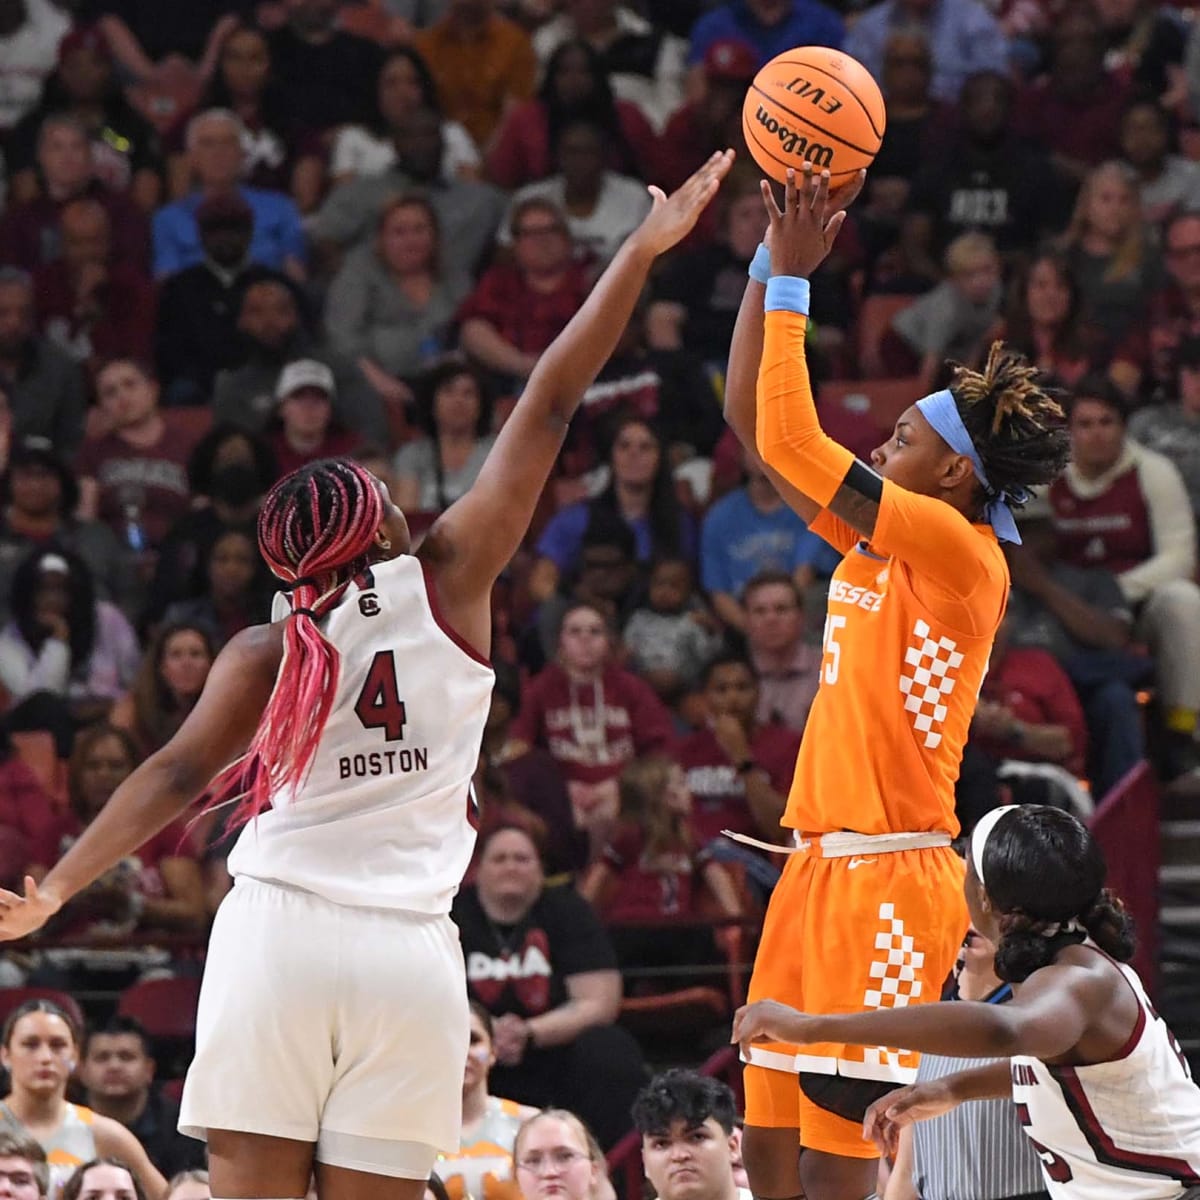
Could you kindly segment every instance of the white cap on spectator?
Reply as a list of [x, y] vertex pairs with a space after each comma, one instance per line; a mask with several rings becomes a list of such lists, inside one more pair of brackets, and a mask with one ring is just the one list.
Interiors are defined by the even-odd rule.
[[58, 573], [70, 575], [69, 563], [61, 556], [53, 553], [47, 553], [38, 561], [38, 570], [44, 573]]
[[305, 388], [315, 388], [324, 392], [332, 398], [336, 391], [333, 372], [326, 364], [310, 359], [302, 359], [287, 364], [279, 376], [275, 394], [276, 400], [282, 400]]

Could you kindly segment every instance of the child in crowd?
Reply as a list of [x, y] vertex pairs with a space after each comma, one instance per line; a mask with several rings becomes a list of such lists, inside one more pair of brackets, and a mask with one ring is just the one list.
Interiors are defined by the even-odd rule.
[[636, 609], [624, 627], [623, 640], [630, 657], [629, 666], [649, 682], [664, 702], [670, 703], [678, 699], [682, 692], [695, 686], [704, 667], [720, 651], [722, 643], [717, 622], [696, 592], [692, 567], [682, 558], [661, 558], [651, 569], [646, 604]]

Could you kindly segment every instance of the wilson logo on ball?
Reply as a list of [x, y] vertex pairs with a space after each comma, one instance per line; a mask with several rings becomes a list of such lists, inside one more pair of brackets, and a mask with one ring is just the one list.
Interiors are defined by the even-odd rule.
[[806, 136], [783, 125], [761, 105], [757, 109], [757, 120], [768, 132], [779, 139], [780, 147], [786, 154], [796, 156], [820, 168], [826, 168], [832, 163], [833, 148], [810, 140]]

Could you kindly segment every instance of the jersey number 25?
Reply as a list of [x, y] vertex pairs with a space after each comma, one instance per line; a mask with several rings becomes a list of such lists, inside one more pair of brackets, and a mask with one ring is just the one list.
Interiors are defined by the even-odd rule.
[[376, 653], [368, 670], [365, 682], [356, 701], [354, 711], [365, 729], [384, 729], [386, 741], [398, 741], [403, 739], [403, 729], [406, 722], [406, 706], [399, 696], [394, 651], [387, 650]]

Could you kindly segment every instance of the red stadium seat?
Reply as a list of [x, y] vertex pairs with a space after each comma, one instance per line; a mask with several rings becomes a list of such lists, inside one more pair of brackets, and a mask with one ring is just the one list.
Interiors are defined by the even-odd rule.
[[893, 318], [901, 311], [913, 304], [919, 297], [910, 295], [871, 294], [864, 299], [858, 317], [856, 332], [857, 352], [857, 365], [863, 378], [878, 378], [886, 374], [882, 351], [883, 340], [890, 329]]
[[197, 978], [180, 977], [150, 980], [133, 985], [120, 995], [117, 1011], [119, 1015], [133, 1018], [140, 1022], [151, 1039], [175, 1039], [186, 1042], [194, 1037], [200, 982]]
[[55, 1004], [70, 1016], [80, 1031], [85, 1025], [84, 1015], [78, 1003], [70, 994], [50, 988], [28, 987], [0, 989], [0, 1024], [7, 1020], [10, 1014], [26, 1002], [34, 1000], [46, 1000]]
[[839, 405], [853, 413], [869, 415], [876, 428], [882, 432], [890, 431], [898, 416], [923, 394], [920, 383], [915, 377], [891, 379], [829, 381], [821, 386], [818, 399], [820, 405], [834, 407]]

